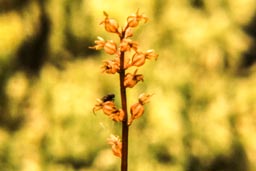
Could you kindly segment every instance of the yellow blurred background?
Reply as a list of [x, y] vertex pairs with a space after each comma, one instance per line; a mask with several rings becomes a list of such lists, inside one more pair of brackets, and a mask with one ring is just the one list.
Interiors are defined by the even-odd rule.
[[111, 57], [102, 52], [90, 50], [88, 46], [93, 45], [97, 35], [107, 39], [115, 39], [98, 24], [104, 19], [102, 11], [106, 11], [111, 17], [117, 19], [120, 25], [124, 25], [127, 16], [139, 9], [149, 17], [149, 22], [141, 25], [135, 32], [134, 40], [138, 41], [143, 50], [154, 49], [160, 55], [157, 61], [150, 61], [139, 71], [144, 74], [145, 80], [132, 89], [128, 89], [128, 100], [130, 106], [141, 92], [154, 93], [151, 102], [147, 104], [145, 114], [130, 127], [129, 148], [129, 171], [256, 171], [256, 36], [256, 0], [147, 0], [141, 1], [131, 0], [127, 1], [111, 0], [0, 0], [0, 171], [119, 171], [120, 160], [111, 154], [111, 150], [106, 140], [111, 133], [120, 135], [120, 125], [111, 121], [100, 112], [94, 115], [92, 111], [96, 99], [108, 93], [116, 93], [116, 103], [120, 104], [119, 95], [118, 76], [102, 74], [100, 70], [101, 61]]

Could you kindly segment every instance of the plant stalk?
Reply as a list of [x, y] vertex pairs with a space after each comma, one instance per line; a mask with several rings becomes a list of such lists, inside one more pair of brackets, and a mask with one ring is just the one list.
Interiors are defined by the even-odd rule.
[[120, 78], [120, 91], [121, 97], [122, 109], [124, 112], [124, 118], [122, 122], [122, 149], [121, 166], [121, 171], [127, 171], [128, 167], [128, 138], [129, 128], [128, 124], [127, 105], [126, 89], [124, 85], [125, 72], [124, 65], [124, 57], [125, 53], [123, 52], [121, 52], [120, 57], [120, 70], [119, 74]]

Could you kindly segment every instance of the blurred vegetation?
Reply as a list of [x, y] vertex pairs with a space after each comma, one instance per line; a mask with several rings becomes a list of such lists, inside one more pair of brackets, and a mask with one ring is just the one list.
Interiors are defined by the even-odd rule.
[[110, 76], [100, 73], [101, 61], [108, 56], [102, 53], [89, 50], [88, 46], [93, 44], [94, 39], [99, 35], [107, 39], [110, 38], [99, 23], [103, 18], [102, 10], [107, 11], [110, 16], [124, 23], [127, 15], [139, 9], [150, 18], [149, 24], [142, 24], [136, 32], [136, 38], [143, 48], [154, 48], [160, 55], [158, 62], [148, 62], [141, 72], [145, 73], [145, 82], [138, 85], [133, 93], [128, 91], [129, 103], [134, 102], [137, 95], [145, 90], [154, 95], [143, 118], [132, 125], [130, 133], [129, 168], [134, 171], [142, 170], [153, 171], [256, 171], [256, 20], [256, 0], [250, 0], [147, 0], [143, 1], [87, 0], [0, 0], [0, 170], [5, 171], [75, 171], [94, 171], [99, 170], [110, 171], [119, 170], [119, 159], [113, 156], [106, 140], [110, 133], [119, 133], [120, 128], [118, 124], [114, 124], [100, 113], [93, 115], [92, 110], [96, 98], [110, 92], [118, 95], [117, 76]]

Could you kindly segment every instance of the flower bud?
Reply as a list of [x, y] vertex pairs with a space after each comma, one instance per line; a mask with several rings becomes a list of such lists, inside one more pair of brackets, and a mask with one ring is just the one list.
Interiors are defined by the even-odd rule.
[[114, 59], [113, 60], [109, 60], [103, 61], [103, 64], [101, 68], [102, 68], [103, 72], [110, 74], [114, 74], [120, 70], [119, 63], [120, 62]]
[[122, 109], [118, 109], [112, 113], [109, 117], [113, 120], [119, 122], [123, 121], [124, 117], [124, 111]]
[[109, 116], [110, 115], [115, 112], [117, 111], [115, 110], [117, 110], [115, 105], [113, 101], [107, 101], [103, 103], [103, 105], [102, 109], [105, 114]]
[[120, 44], [120, 51], [124, 52], [125, 51], [129, 51], [130, 50], [129, 41], [131, 39], [123, 39], [121, 43]]
[[153, 49], [149, 49], [151, 50], [147, 50], [145, 53], [145, 58], [148, 59], [153, 59], [157, 60], [158, 56], [159, 55], [155, 53]]
[[96, 45], [92, 46], [91, 48], [91, 46], [88, 48], [92, 49], [99, 50], [103, 48], [105, 44], [105, 40], [101, 37], [98, 36], [97, 38], [99, 39], [94, 41]]
[[122, 143], [119, 138], [119, 137], [114, 135], [110, 135], [110, 136], [107, 140], [109, 145], [110, 143], [112, 150], [112, 151], [114, 155], [121, 158], [122, 154]]
[[145, 54], [141, 52], [138, 52], [133, 55], [131, 65], [133, 66], [137, 66], [138, 67], [142, 66], [145, 62], [146, 61]]
[[104, 24], [105, 26], [106, 31], [114, 33], [118, 33], [119, 35], [118, 27], [119, 27], [117, 22], [115, 22], [117, 21], [113, 19], [108, 17], [108, 15], [104, 10], [105, 19], [99, 24]]
[[104, 46], [104, 48], [105, 52], [111, 55], [115, 54], [117, 51], [117, 46], [115, 42], [111, 40], [110, 40], [106, 42]]
[[127, 87], [131, 88], [135, 86], [139, 81], [143, 81], [143, 75], [141, 74], [136, 74], [137, 72], [137, 70], [134, 71], [136, 72], [132, 73], [134, 74], [128, 73], [125, 75], [124, 86]]
[[125, 38], [132, 37], [133, 36], [133, 32], [131, 27], [128, 27], [126, 30], [125, 34]]
[[149, 102], [150, 101], [150, 97], [154, 94], [147, 94], [144, 93], [140, 94], [138, 99], [139, 101], [139, 103], [143, 104], [143, 105]]
[[133, 120], [138, 118], [142, 116], [144, 112], [144, 108], [143, 104], [142, 104], [138, 102], [134, 104], [133, 104], [130, 109], [131, 117], [129, 121], [128, 120], [128, 125], [132, 125], [130, 124], [134, 121]]
[[137, 10], [136, 14], [133, 14], [129, 16], [128, 15], [127, 22], [128, 27], [136, 27], [142, 19], [143, 20], [145, 21], [143, 22], [147, 22], [148, 18], [143, 15], [144, 14], [139, 14], [139, 10]]

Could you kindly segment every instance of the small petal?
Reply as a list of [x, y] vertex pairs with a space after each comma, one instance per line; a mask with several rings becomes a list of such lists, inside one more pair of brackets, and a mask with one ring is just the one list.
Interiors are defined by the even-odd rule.
[[147, 50], [145, 53], [146, 60], [147, 59], [153, 59], [157, 60], [158, 56], [159, 55], [155, 53], [153, 49], [149, 49], [151, 50]]
[[112, 134], [111, 134], [109, 138], [107, 140], [109, 145], [110, 143], [112, 150], [112, 151], [114, 155], [121, 158], [122, 154], [122, 143], [119, 138], [119, 137]]
[[144, 93], [140, 94], [138, 99], [139, 101], [139, 103], [143, 104], [143, 105], [149, 102], [150, 101], [150, 97], [154, 94], [147, 94]]
[[96, 45], [88, 47], [91, 49], [99, 50], [103, 48], [105, 44], [105, 40], [102, 38], [98, 36], [97, 38], [99, 39], [94, 41]]

